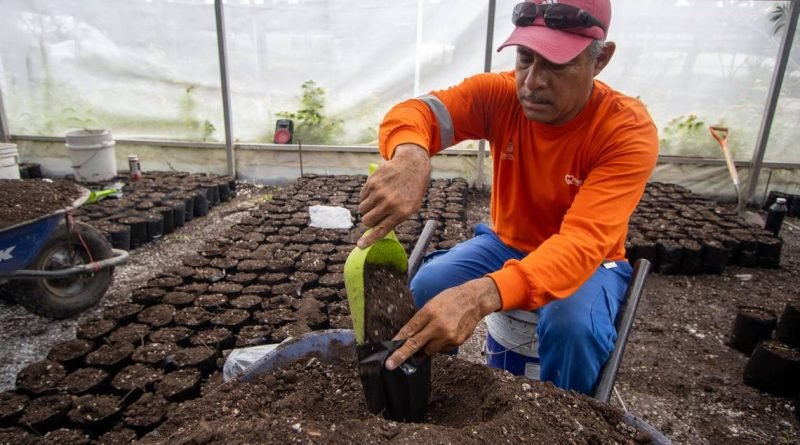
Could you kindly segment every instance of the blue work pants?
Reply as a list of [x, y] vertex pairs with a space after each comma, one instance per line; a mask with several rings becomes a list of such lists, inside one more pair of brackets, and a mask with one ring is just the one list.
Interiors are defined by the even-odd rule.
[[[604, 262], [595, 272], [577, 291], [567, 298], [556, 300], [537, 310], [539, 317], [537, 332], [539, 339], [538, 350], [541, 362], [541, 379], [564, 389], [570, 389], [592, 395], [599, 372], [613, 350], [617, 335], [614, 322], [632, 274], [632, 267], [626, 261]], [[487, 225], [481, 223], [476, 228], [474, 237], [449, 249], [429, 253], [411, 283], [411, 290], [418, 308], [443, 291], [500, 269], [508, 259], [523, 259], [526, 253], [506, 246]]]

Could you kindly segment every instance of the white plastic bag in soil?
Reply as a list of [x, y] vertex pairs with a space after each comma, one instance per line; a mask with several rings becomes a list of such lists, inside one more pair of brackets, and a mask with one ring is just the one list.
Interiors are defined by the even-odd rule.
[[268, 344], [256, 346], [235, 349], [230, 352], [223, 366], [223, 380], [226, 382], [241, 375], [254, 363], [276, 348], [279, 344]]
[[348, 209], [341, 207], [336, 207], [317, 205], [309, 207], [310, 220], [310, 226], [325, 229], [348, 229], [353, 226], [351, 213]]

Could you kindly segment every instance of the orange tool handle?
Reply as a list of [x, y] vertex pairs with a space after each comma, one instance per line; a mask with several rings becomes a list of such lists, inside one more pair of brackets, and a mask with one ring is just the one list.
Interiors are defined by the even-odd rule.
[[739, 193], [740, 179], [731, 154], [727, 144], [728, 137], [730, 132], [728, 128], [717, 126], [710, 126], [709, 129], [712, 135], [719, 143], [723, 151], [728, 169], [738, 194]]
[[726, 145], [729, 133], [729, 129], [725, 127], [715, 126], [710, 126], [709, 129], [713, 137], [722, 145]]

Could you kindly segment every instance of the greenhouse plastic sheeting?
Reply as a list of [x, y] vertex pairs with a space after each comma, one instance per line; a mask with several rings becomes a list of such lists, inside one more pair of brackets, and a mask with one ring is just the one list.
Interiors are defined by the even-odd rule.
[[[488, 1], [440, 0], [229, 0], [224, 2], [235, 139], [242, 142], [270, 142], [277, 117], [300, 110], [304, 82], [314, 111], [322, 112], [322, 122], [306, 143], [375, 144], [377, 123], [394, 102], [456, 83], [483, 69]], [[81, 0], [4, 0], [0, 24], [0, 80], [12, 134], [63, 135], [67, 129], [94, 126], [113, 129], [117, 138], [135, 137], [212, 141], [224, 140], [214, 7], [212, 0], [135, 0], [121, 1]], [[628, 94], [642, 98], [656, 121], [662, 137], [662, 154], [722, 156], [705, 128], [714, 123], [732, 128], [730, 144], [737, 160], [751, 159], [782, 34], [769, 19], [772, 9], [789, 2], [755, 1], [669, 1], [615, 0], [609, 39], [617, 42], [616, 55], [599, 79]], [[798, 162], [793, 141], [800, 139], [800, 127], [795, 124], [800, 102], [800, 55], [796, 38], [765, 160]], [[494, 49], [511, 31], [510, 12], [516, 1], [499, 0], [496, 9]], [[514, 49], [494, 54], [493, 71], [513, 69]]]

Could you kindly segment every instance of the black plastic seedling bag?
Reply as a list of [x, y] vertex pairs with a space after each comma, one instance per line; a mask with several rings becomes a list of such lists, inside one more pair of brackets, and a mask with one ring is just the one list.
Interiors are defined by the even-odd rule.
[[388, 371], [385, 367], [385, 362], [389, 356], [403, 344], [405, 340], [396, 340], [377, 343], [370, 343], [357, 346], [357, 354], [359, 362], [358, 370], [366, 398], [369, 411], [375, 414], [382, 414], [386, 419], [405, 422], [421, 422], [426, 417], [428, 400], [430, 392], [431, 358], [423, 353], [419, 353], [412, 357], [392, 371]]

